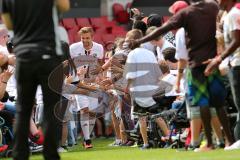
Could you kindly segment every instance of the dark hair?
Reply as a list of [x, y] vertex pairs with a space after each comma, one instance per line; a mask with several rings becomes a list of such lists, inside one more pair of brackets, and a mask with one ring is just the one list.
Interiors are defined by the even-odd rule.
[[138, 29], [142, 31], [143, 35], [145, 35], [146, 34], [147, 26], [144, 22], [140, 20], [136, 20], [133, 24], [132, 30], [133, 29]]
[[71, 58], [70, 54], [69, 47], [68, 43], [64, 41], [61, 41], [61, 45], [64, 55], [63, 60], [68, 61], [67, 65], [68, 64], [69, 65], [63, 66], [64, 70], [64, 74], [66, 75], [75, 73], [75, 75], [77, 74], [77, 70], [72, 58]]
[[178, 61], [175, 59], [175, 55], [176, 49], [172, 47], [167, 47], [169, 48], [164, 49], [162, 52], [163, 55], [165, 60], [167, 60], [173, 63], [176, 63]]

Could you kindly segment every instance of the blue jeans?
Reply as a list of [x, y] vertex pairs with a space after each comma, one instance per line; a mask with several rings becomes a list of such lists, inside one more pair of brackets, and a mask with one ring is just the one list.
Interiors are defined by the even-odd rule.
[[240, 140], [240, 66], [235, 66], [237, 67], [232, 67], [229, 73], [229, 80], [231, 87], [231, 89], [233, 97], [234, 103], [238, 111], [238, 113], [236, 125], [234, 129], [234, 135], [236, 140]]

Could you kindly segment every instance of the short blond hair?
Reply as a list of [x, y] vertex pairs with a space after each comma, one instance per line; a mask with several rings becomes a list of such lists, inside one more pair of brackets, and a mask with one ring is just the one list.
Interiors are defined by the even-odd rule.
[[78, 33], [81, 35], [87, 33], [91, 33], [93, 35], [94, 32], [92, 27], [84, 27], [80, 29]]
[[[157, 28], [156, 26], [152, 26], [148, 28], [146, 32], [146, 35], [148, 35], [155, 31]], [[153, 40], [157, 40], [157, 41], [163, 36], [160, 36], [156, 38]]]
[[126, 35], [126, 38], [131, 39], [135, 39], [133, 40], [139, 39], [143, 37], [143, 34], [141, 30], [137, 29], [133, 29], [129, 31], [128, 31]]

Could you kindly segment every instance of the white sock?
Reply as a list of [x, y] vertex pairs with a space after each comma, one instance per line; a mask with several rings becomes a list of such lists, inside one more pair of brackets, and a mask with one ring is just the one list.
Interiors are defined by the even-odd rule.
[[114, 141], [118, 144], [121, 143], [121, 139], [117, 139]]
[[96, 118], [94, 117], [90, 117], [89, 124], [89, 133], [91, 134], [95, 125]]
[[81, 114], [81, 127], [83, 132], [84, 138], [85, 140], [89, 140], [90, 139], [89, 124], [89, 118], [88, 114]]

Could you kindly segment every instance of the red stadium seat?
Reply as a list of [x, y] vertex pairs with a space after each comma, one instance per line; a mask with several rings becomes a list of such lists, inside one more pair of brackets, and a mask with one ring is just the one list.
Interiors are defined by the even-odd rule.
[[96, 34], [98, 33], [94, 34], [94, 40], [92, 41], [99, 43], [103, 45], [104, 44], [102, 39], [102, 35], [100, 34]]
[[76, 23], [79, 28], [86, 27], [91, 27], [91, 26], [90, 22], [88, 18], [76, 18]]
[[75, 42], [76, 42], [76, 35], [78, 35], [78, 30], [74, 29], [70, 29], [72, 30], [68, 30], [68, 35], [70, 43], [71, 44]]
[[109, 29], [102, 27], [104, 28], [97, 28], [95, 31], [96, 34], [107, 34], [111, 32], [107, 30]]
[[74, 19], [75, 18], [66, 18], [62, 20], [63, 24], [63, 25], [67, 30], [75, 28], [78, 28]]
[[74, 42], [80, 42], [81, 40], [81, 38], [79, 34], [72, 35], [74, 36]]
[[119, 12], [124, 11], [124, 8], [122, 4], [118, 3], [114, 3], [112, 7], [113, 15], [115, 18]]
[[114, 3], [112, 7], [114, 19], [119, 23], [125, 24], [129, 22], [129, 16], [128, 12], [124, 9], [123, 5], [118, 3], [115, 3], [115, 5]]
[[74, 39], [73, 35], [68, 33], [69, 43], [70, 44], [74, 43]]
[[118, 37], [125, 38], [126, 36], [127, 31], [122, 32], [114, 33], [115, 37], [117, 38]]
[[118, 26], [114, 26], [112, 29], [112, 34], [115, 34], [121, 32], [125, 32], [126, 31], [124, 27]]
[[92, 26], [94, 29], [101, 28], [104, 26], [105, 26], [105, 22], [104, 19], [103, 19], [99, 17], [100, 18], [90, 18], [90, 23], [91, 21]]
[[104, 33], [111, 33], [112, 29], [112, 27], [116, 25], [116, 23], [111, 21], [109, 21], [105, 18], [104, 17], [100, 17], [98, 18], [92, 18], [90, 19], [92, 26], [96, 32], [100, 32], [98, 31], [103, 32], [104, 30]]
[[121, 11], [117, 13], [115, 17], [115, 20], [119, 23], [124, 24], [128, 23], [130, 19], [129, 18], [129, 13], [126, 11]]
[[105, 44], [109, 42], [114, 42], [115, 40], [115, 35], [111, 34], [104, 34], [103, 36], [102, 34], [102, 39], [104, 43]]
[[114, 37], [125, 37], [127, 32], [125, 28], [120, 26], [115, 26], [112, 30], [112, 34], [116, 36]]

